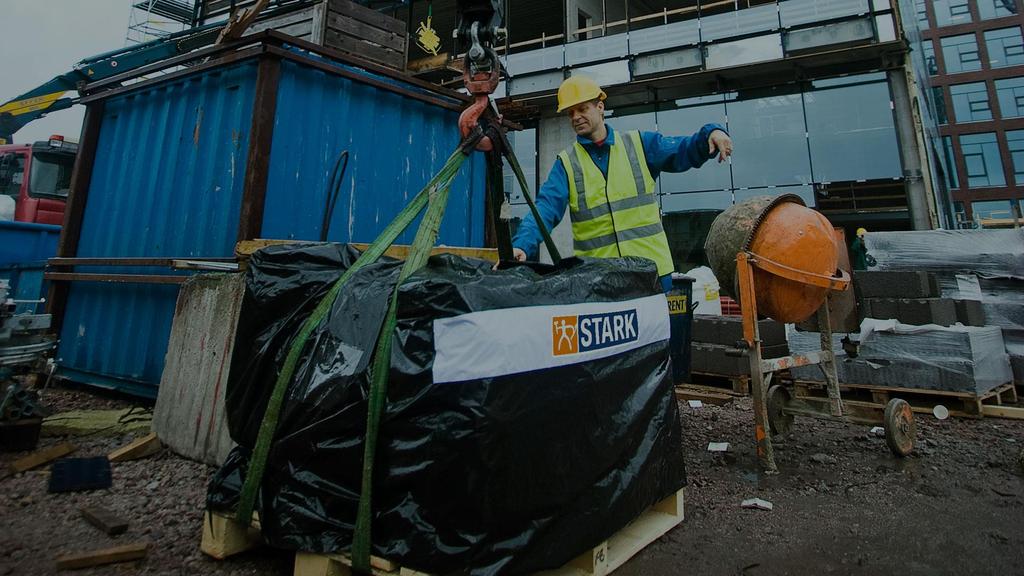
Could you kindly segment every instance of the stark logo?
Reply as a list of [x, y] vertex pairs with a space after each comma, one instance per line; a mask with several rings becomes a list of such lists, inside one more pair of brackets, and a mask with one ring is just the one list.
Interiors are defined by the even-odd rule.
[[558, 356], [578, 353], [578, 316], [561, 316], [553, 318], [552, 329], [553, 355]]
[[638, 340], [638, 322], [636, 308], [617, 312], [572, 316], [560, 316], [552, 318], [552, 352], [555, 357], [601, 349]]

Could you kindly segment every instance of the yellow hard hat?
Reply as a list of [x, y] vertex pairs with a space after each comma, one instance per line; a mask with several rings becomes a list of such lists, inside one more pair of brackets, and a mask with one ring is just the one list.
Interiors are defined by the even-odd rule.
[[569, 108], [581, 103], [596, 99], [603, 100], [607, 98], [606, 94], [594, 80], [588, 77], [580, 75], [575, 75], [563, 81], [558, 90], [558, 107], [557, 112], [560, 113]]
[[865, 228], [861, 227], [856, 230], [856, 236], [860, 237], [866, 235], [867, 231]]

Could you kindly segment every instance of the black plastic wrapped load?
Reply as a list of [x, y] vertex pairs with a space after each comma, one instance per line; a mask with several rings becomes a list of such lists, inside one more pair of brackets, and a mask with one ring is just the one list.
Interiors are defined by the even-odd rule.
[[[494, 273], [487, 262], [445, 255], [435, 257], [401, 286], [386, 406], [379, 432], [373, 488], [373, 554], [428, 573], [521, 574], [558, 567], [596, 545], [685, 484], [679, 417], [670, 376], [668, 312], [653, 263], [644, 259], [566, 260], [558, 267], [524, 266]], [[347, 552], [351, 544], [359, 494], [369, 385], [368, 366], [400, 266], [394, 261], [383, 261], [357, 271], [305, 348], [284, 402], [257, 504], [264, 536], [273, 546], [317, 553]], [[337, 245], [271, 247], [253, 255], [227, 394], [228, 423], [238, 447], [209, 484], [208, 507], [232, 512], [271, 390], [293, 334], [357, 253]]]

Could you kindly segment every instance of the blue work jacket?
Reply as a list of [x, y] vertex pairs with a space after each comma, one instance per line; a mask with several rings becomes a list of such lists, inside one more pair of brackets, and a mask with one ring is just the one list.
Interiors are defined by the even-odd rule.
[[[651, 176], [656, 180], [662, 171], [677, 173], [702, 166], [710, 157], [708, 139], [713, 130], [726, 130], [720, 125], [712, 123], [704, 126], [693, 136], [669, 137], [650, 131], [641, 132], [641, 140]], [[561, 161], [556, 160], [547, 178], [536, 197], [537, 209], [549, 232], [562, 220], [569, 199], [568, 176]], [[538, 257], [538, 244], [543, 240], [533, 215], [528, 213], [521, 222], [513, 241], [513, 247], [523, 250], [532, 261]], [[588, 153], [596, 165], [607, 178], [609, 147], [615, 143], [616, 133], [611, 125], [606, 124], [608, 135], [600, 146], [585, 137], [578, 136], [577, 140]]]

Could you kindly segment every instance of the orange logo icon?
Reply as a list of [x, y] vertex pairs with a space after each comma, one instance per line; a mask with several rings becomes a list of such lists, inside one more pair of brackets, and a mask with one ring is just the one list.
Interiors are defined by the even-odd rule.
[[579, 349], [578, 338], [578, 316], [563, 316], [561, 317], [554, 317], [552, 323], [552, 335], [553, 355], [558, 356], [578, 353]]

